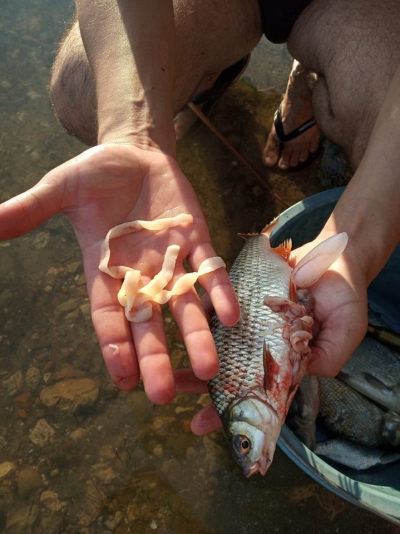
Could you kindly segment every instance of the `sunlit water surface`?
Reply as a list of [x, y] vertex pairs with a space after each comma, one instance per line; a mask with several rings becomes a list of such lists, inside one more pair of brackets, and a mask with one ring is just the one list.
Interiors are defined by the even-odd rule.
[[[92, 327], [80, 252], [67, 219], [59, 215], [28, 235], [0, 246], [0, 532], [48, 534], [69, 533], [136, 533], [211, 534], [310, 533], [396, 532], [394, 526], [342, 501], [311, 480], [278, 450], [267, 476], [245, 479], [231, 455], [221, 431], [200, 439], [190, 433], [190, 419], [209, 399], [179, 394], [169, 406], [152, 406], [141, 389], [128, 394], [117, 391], [107, 376]], [[84, 150], [84, 146], [66, 134], [54, 117], [46, 89], [56, 46], [71, 21], [74, 6], [60, 0], [0, 1], [0, 201], [6, 200], [36, 183], [47, 171]], [[254, 53], [245, 77], [219, 101], [212, 114], [213, 122], [289, 205], [321, 190], [345, 183], [345, 164], [336, 148], [329, 145], [322, 162], [303, 172], [284, 176], [267, 172], [261, 163], [260, 151], [285, 84], [291, 61], [284, 46], [272, 46], [263, 41]], [[201, 198], [217, 252], [230, 264], [242, 245], [236, 233], [258, 230], [283, 208], [204, 126], [197, 134], [183, 141], [179, 148], [179, 160]], [[173, 320], [165, 314], [172, 359], [176, 367], [188, 366], [185, 348]], [[76, 396], [65, 398], [73, 388]], [[53, 399], [64, 399], [52, 406]]]

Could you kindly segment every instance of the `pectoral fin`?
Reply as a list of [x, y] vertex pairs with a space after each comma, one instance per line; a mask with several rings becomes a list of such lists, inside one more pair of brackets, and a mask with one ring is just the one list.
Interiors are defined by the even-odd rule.
[[342, 253], [347, 245], [348, 239], [348, 235], [344, 232], [333, 236], [320, 243], [313, 249], [297, 264], [292, 273], [292, 279], [298, 288], [303, 288], [308, 287], [315, 283], [322, 275]]
[[263, 355], [264, 377], [264, 387], [266, 391], [271, 391], [276, 383], [276, 378], [279, 372], [280, 367], [274, 359], [264, 340], [263, 349]]

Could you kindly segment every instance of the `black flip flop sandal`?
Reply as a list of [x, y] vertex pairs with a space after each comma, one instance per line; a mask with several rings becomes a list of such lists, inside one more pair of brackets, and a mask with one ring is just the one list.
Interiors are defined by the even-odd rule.
[[[228, 88], [236, 82], [247, 68], [250, 58], [250, 54], [249, 54], [240, 60], [222, 71], [211, 88], [191, 98], [191, 102], [196, 105], [204, 104], [202, 108], [202, 113], [207, 116], [216, 102]], [[204, 124], [199, 118], [189, 130], [186, 135], [192, 134], [200, 128]]]
[[[281, 114], [281, 106], [280, 104], [274, 115], [274, 123], [276, 136], [280, 144], [279, 149], [281, 154], [284, 147], [284, 144], [298, 137], [313, 126], [317, 124], [315, 118], [311, 118], [295, 129], [287, 134], [284, 133]], [[297, 172], [311, 165], [318, 157], [322, 150], [321, 142], [316, 151], [309, 154], [309, 156], [306, 161], [300, 163], [295, 167], [290, 167], [287, 169], [282, 169], [276, 166], [269, 168], [275, 172], [277, 171], [283, 173]]]

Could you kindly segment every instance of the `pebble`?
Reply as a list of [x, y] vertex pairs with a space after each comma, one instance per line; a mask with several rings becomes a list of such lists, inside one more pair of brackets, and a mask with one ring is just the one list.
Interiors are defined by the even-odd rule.
[[157, 444], [153, 449], [153, 455], [157, 458], [161, 458], [163, 454], [163, 448], [161, 444]]
[[157, 435], [164, 436], [170, 434], [171, 426], [175, 423], [176, 419], [175, 417], [169, 416], [158, 416], [153, 419], [152, 427], [153, 429], [157, 434]]
[[80, 427], [70, 433], [69, 437], [75, 442], [77, 442], [81, 440], [87, 435], [88, 431], [88, 430], [82, 427]]
[[23, 388], [24, 384], [24, 378], [21, 371], [17, 371], [16, 373], [12, 375], [7, 379], [3, 381], [3, 389], [5, 393], [9, 396], [14, 396], [21, 392]]
[[40, 393], [40, 398], [43, 404], [49, 409], [67, 414], [74, 414], [78, 409], [92, 407], [97, 400], [99, 393], [99, 385], [95, 380], [86, 378], [80, 379], [69, 379], [60, 381], [51, 386], [44, 388]]
[[92, 474], [99, 480], [106, 485], [110, 484], [115, 480], [117, 476], [116, 474], [110, 465], [103, 463], [99, 463], [92, 466]]
[[20, 497], [24, 499], [26, 498], [39, 489], [42, 488], [42, 479], [39, 472], [36, 470], [31, 468], [27, 468], [20, 471], [17, 477], [17, 483], [18, 493]]
[[25, 375], [25, 381], [28, 386], [30, 390], [35, 390], [41, 382], [42, 381], [42, 377], [41, 373], [38, 368], [34, 367], [30, 367], [27, 371]]
[[24, 506], [16, 508], [12, 508], [9, 513], [7, 517], [6, 528], [6, 532], [12, 534], [27, 534], [32, 532], [31, 528], [34, 524], [38, 518], [39, 514], [39, 507], [35, 504], [31, 504], [33, 505]]
[[71, 298], [56, 307], [54, 311], [54, 314], [57, 319], [62, 315], [64, 315], [71, 312], [77, 308], [78, 308], [80, 304], [80, 300], [75, 298]]
[[67, 532], [63, 527], [64, 520], [62, 515], [57, 513], [47, 509], [46, 513], [42, 513], [40, 521], [40, 526], [42, 530], [37, 530], [43, 534], [59, 534], [62, 532]]
[[68, 503], [65, 501], [60, 501], [56, 492], [50, 490], [46, 490], [42, 492], [40, 498], [40, 502], [48, 509], [52, 511], [57, 512], [63, 510], [67, 507]]
[[0, 464], [0, 481], [8, 477], [9, 476], [16, 470], [17, 466], [14, 462], [6, 461]]
[[55, 431], [47, 422], [45, 419], [40, 419], [34, 428], [31, 432], [29, 436], [30, 440], [36, 445], [40, 447], [43, 447], [50, 443], [52, 443], [54, 439]]

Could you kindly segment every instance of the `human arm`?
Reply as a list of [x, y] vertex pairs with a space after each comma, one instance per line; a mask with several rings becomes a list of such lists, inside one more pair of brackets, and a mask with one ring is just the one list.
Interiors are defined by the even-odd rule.
[[[174, 384], [160, 308], [154, 305], [153, 319], [140, 325], [128, 323], [116, 298], [120, 283], [98, 270], [101, 243], [110, 229], [119, 224], [138, 219], [151, 220], [186, 212], [194, 216], [194, 223], [187, 227], [150, 235], [144, 232], [127, 236], [116, 245], [115, 262], [140, 269], [144, 277], [151, 277], [159, 271], [166, 248], [172, 241], [181, 247], [176, 274], [179, 278], [185, 271], [183, 263], [186, 258], [195, 271], [203, 260], [216, 255], [211, 245], [206, 223], [195, 193], [175, 161], [175, 141], [173, 136], [171, 83], [173, 79], [172, 69], [168, 71], [168, 81], [163, 71], [171, 60], [165, 46], [171, 37], [170, 18], [159, 6], [171, 6], [171, 2], [105, 2], [100, 3], [78, 2], [78, 13], [91, 66], [95, 75], [98, 104], [99, 139], [103, 144], [87, 151], [47, 174], [35, 187], [0, 206], [0, 239], [11, 239], [29, 231], [60, 211], [67, 214], [73, 224], [82, 252], [92, 311], [92, 318], [107, 367], [114, 382], [122, 389], [133, 389], [141, 376], [149, 398], [156, 403], [167, 403], [174, 395]], [[170, 305], [181, 330], [196, 374], [204, 379], [215, 375], [218, 365], [215, 348], [201, 304], [193, 290], [186, 295], [171, 299]], [[216, 273], [203, 276], [200, 281], [209, 293], [223, 321], [228, 324], [236, 321], [238, 314], [236, 299], [225, 270], [219, 269]], [[140, 31], [131, 38], [130, 22], [135, 11]], [[158, 46], [152, 48], [148, 42], [151, 35]], [[167, 29], [165, 34], [159, 24], [164, 18]], [[118, 345], [118, 355], [111, 346]], [[122, 11], [114, 11], [119, 5]]]
[[95, 3], [91, 0], [77, 0], [77, 12], [82, 39], [94, 77], [97, 97], [98, 139], [99, 143], [117, 142], [130, 143], [145, 149], [159, 149], [173, 157], [177, 154], [173, 126], [172, 94], [174, 81], [175, 33], [173, 5], [172, 0], [137, 0], [133, 2], [129, 0], [103, 0]]
[[[325, 376], [333, 376], [340, 370], [365, 334], [367, 325], [367, 312], [366, 289], [385, 264], [400, 240], [400, 153], [399, 149], [400, 129], [400, 99], [398, 89], [400, 82], [400, 69], [398, 69], [390, 85], [386, 96], [377, 118], [364, 155], [358, 168], [321, 233], [319, 239], [345, 230], [349, 237], [349, 243], [341, 259], [334, 267], [336, 274], [332, 272], [321, 280], [312, 290], [317, 302], [321, 303], [325, 299], [334, 298], [330, 308], [318, 307], [316, 317], [322, 327], [314, 342], [313, 359], [310, 365], [310, 373]], [[334, 276], [335, 280], [331, 282], [328, 276]]]

